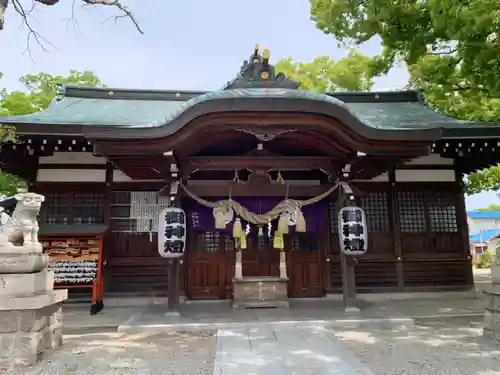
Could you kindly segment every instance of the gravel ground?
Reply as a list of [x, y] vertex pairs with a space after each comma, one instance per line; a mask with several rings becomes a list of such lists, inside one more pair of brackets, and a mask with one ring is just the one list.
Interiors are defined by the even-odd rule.
[[64, 348], [32, 368], [21, 370], [12, 370], [3, 373], [11, 375], [127, 375], [165, 375], [169, 374], [182, 375], [196, 375], [207, 374], [212, 375], [213, 370], [216, 340], [215, 332], [202, 332], [198, 333], [172, 334], [164, 333], [152, 334], [148, 333], [138, 334], [107, 333], [65, 336]]
[[354, 331], [331, 331], [343, 343], [378, 375], [495, 375], [500, 374], [500, 348], [494, 348], [482, 339], [482, 328], [478, 325], [432, 323], [434, 324], [420, 325], [408, 328], [402, 327], [390, 330], [376, 329], [365, 329]]

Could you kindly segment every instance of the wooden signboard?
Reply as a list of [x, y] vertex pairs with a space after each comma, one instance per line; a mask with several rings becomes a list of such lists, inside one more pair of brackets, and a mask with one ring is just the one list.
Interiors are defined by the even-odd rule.
[[55, 277], [54, 282], [54, 288], [59, 289], [66, 289], [87, 288], [92, 289], [92, 300], [91, 315], [97, 314], [103, 307], [103, 291], [102, 234], [97, 235], [58, 235], [42, 236], [40, 240], [44, 250], [50, 257], [50, 263], [49, 267], [54, 270]]

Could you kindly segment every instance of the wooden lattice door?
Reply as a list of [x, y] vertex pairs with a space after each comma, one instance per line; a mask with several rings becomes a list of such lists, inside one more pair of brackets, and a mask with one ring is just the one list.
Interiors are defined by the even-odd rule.
[[285, 244], [287, 256], [287, 271], [289, 279], [288, 287], [289, 297], [320, 297], [324, 295], [323, 281], [321, 262], [321, 247], [322, 243], [321, 238], [317, 233], [307, 233], [298, 233], [287, 235], [285, 239]]
[[186, 272], [185, 287], [186, 296], [190, 299], [222, 299], [227, 297], [227, 284], [232, 280], [226, 276], [230, 273], [226, 269], [226, 265], [233, 259], [234, 247], [230, 233], [214, 231], [201, 231], [192, 234], [185, 257]]

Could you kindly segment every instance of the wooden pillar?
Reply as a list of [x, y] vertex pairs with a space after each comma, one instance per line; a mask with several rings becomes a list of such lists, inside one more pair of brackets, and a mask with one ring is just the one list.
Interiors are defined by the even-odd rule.
[[470, 246], [468, 229], [466, 208], [465, 201], [465, 187], [463, 181], [463, 175], [459, 166], [455, 164], [455, 175], [458, 186], [458, 194], [456, 216], [457, 214], [457, 224], [462, 240], [461, 242], [463, 247], [462, 251], [464, 258], [468, 260], [469, 266], [466, 270], [467, 274], [467, 284], [473, 286], [474, 284], [474, 278], [472, 264], [472, 257], [470, 253]]
[[[351, 312], [360, 310], [356, 306], [356, 291], [355, 270], [355, 266], [357, 262], [354, 257], [346, 255], [340, 250], [341, 269], [342, 279], [342, 287], [343, 301], [345, 308], [345, 310]], [[337, 204], [339, 209], [348, 205], [349, 203], [349, 198], [341, 188], [338, 189], [338, 199]], [[339, 240], [341, 240], [341, 236], [339, 234]], [[341, 243], [339, 247], [343, 247]]]
[[113, 176], [114, 168], [111, 162], [108, 161], [106, 164], [105, 177], [105, 189], [104, 193], [105, 195], [104, 200], [105, 198], [104, 205], [105, 205], [104, 210], [104, 220], [105, 224], [110, 225], [111, 220], [111, 216], [112, 196], [112, 190]]
[[[179, 314], [180, 288], [180, 271], [181, 257], [177, 258], [173, 258], [169, 259], [168, 276], [167, 297], [168, 299], [167, 314], [178, 316]], [[170, 207], [180, 207], [180, 198], [178, 194], [178, 190], [173, 193], [171, 188], [170, 195]], [[179, 183], [174, 180], [171, 185]], [[178, 189], [178, 184], [176, 188]]]
[[169, 258], [168, 277], [168, 294], [167, 292], [168, 302], [167, 313], [178, 315], [179, 313], [180, 285], [179, 281], [180, 271], [179, 273], [180, 265], [180, 258]]
[[398, 202], [397, 189], [394, 169], [389, 171], [389, 189], [388, 196], [390, 212], [390, 228], [392, 233], [394, 250], [396, 258], [396, 267], [397, 285], [400, 290], [404, 289], [404, 274], [403, 261], [401, 237], [400, 224], [400, 219]]
[[[114, 168], [111, 162], [106, 162], [105, 176], [104, 199], [104, 208], [103, 215], [104, 223], [109, 227], [111, 223], [112, 192], [113, 174]], [[102, 260], [102, 266], [101, 270], [102, 274], [101, 279], [101, 284], [99, 287], [99, 291], [101, 298], [98, 302], [98, 305], [101, 310], [104, 306], [102, 296], [104, 295], [104, 291], [106, 287], [106, 280], [109, 280], [110, 274], [109, 276], [106, 267], [108, 259], [108, 253], [106, 244], [110, 243], [107, 240], [105, 233], [104, 236], [99, 240], [101, 241], [100, 245], [102, 248], [101, 252]]]

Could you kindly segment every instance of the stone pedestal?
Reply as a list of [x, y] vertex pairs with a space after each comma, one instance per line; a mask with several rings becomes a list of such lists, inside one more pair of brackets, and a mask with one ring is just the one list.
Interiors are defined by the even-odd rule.
[[25, 250], [14, 253], [0, 252], [0, 368], [12, 368], [32, 365], [45, 355], [60, 347], [62, 343], [62, 303], [67, 297], [67, 290], [53, 290], [54, 273], [46, 268], [48, 264], [48, 255], [41, 253], [39, 247], [33, 247], [31, 252]]
[[276, 308], [280, 307], [285, 308], [289, 308], [289, 304], [287, 292], [288, 279], [284, 279], [277, 277], [244, 277], [241, 279], [233, 279], [233, 308], [252, 308], [267, 307]]
[[483, 336], [492, 341], [495, 345], [500, 346], [500, 250], [497, 251], [495, 264], [492, 266], [491, 270], [492, 288], [485, 292], [488, 302], [485, 310], [484, 323]]

